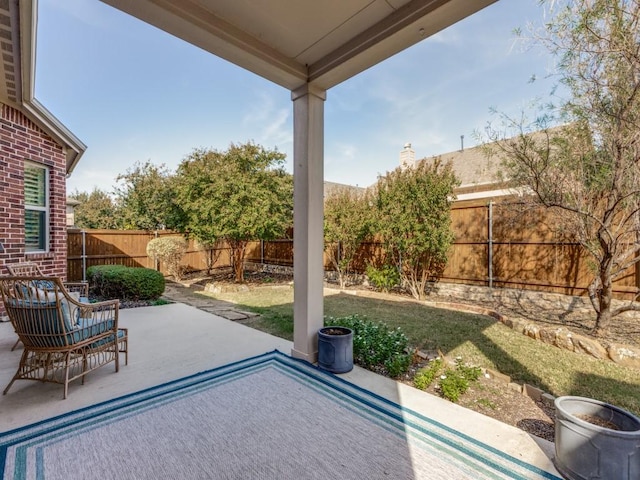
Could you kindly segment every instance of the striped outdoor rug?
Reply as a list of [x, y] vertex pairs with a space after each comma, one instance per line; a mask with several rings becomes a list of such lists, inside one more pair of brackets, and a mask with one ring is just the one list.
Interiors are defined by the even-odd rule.
[[391, 479], [552, 479], [556, 477], [336, 377], [278, 352], [272, 352], [156, 387], [0, 435], [0, 471], [3, 479], [36, 479], [57, 480], [84, 479]]

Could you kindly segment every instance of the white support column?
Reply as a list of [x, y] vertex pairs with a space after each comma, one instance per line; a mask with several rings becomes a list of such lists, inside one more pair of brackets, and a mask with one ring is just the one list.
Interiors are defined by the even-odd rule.
[[323, 325], [323, 215], [324, 111], [324, 102], [326, 98], [326, 91], [306, 85], [291, 92], [294, 105], [294, 344], [291, 356], [313, 362], [317, 362], [317, 332]]

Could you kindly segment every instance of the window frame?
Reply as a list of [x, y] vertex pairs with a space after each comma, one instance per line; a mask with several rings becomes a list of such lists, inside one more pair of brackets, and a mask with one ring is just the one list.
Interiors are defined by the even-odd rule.
[[[31, 161], [25, 160], [24, 167], [24, 175], [25, 181], [23, 186], [24, 204], [24, 242], [25, 254], [39, 254], [49, 252], [50, 248], [50, 236], [49, 232], [50, 216], [50, 168], [43, 164]], [[28, 169], [38, 169], [44, 171], [44, 206], [29, 204], [27, 203], [26, 186], [26, 173]], [[36, 212], [39, 214], [44, 212], [44, 224], [39, 232], [39, 244], [42, 239], [42, 248], [35, 248], [27, 246], [27, 241], [26, 222], [27, 212]]]

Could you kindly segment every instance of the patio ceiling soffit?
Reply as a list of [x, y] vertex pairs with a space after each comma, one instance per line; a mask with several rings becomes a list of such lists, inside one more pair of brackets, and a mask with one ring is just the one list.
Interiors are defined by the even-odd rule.
[[294, 90], [307, 83], [325, 91], [336, 85], [491, 4], [497, 0], [343, 0], [299, 1], [263, 0], [258, 4], [253, 0], [101, 0], [108, 4], [154, 26], [290, 90]]

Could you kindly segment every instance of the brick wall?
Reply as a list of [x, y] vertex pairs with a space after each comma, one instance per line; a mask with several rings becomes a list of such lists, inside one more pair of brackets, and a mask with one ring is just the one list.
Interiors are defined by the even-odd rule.
[[[37, 262], [46, 274], [66, 278], [66, 161], [65, 148], [57, 143], [17, 109], [0, 103], [1, 110], [0, 123], [0, 241], [4, 246], [5, 252], [0, 254], [0, 274], [6, 274], [5, 264], [28, 261]], [[25, 253], [24, 224], [24, 164], [25, 160], [49, 166], [49, 202], [50, 206], [49, 227], [49, 253]]]

